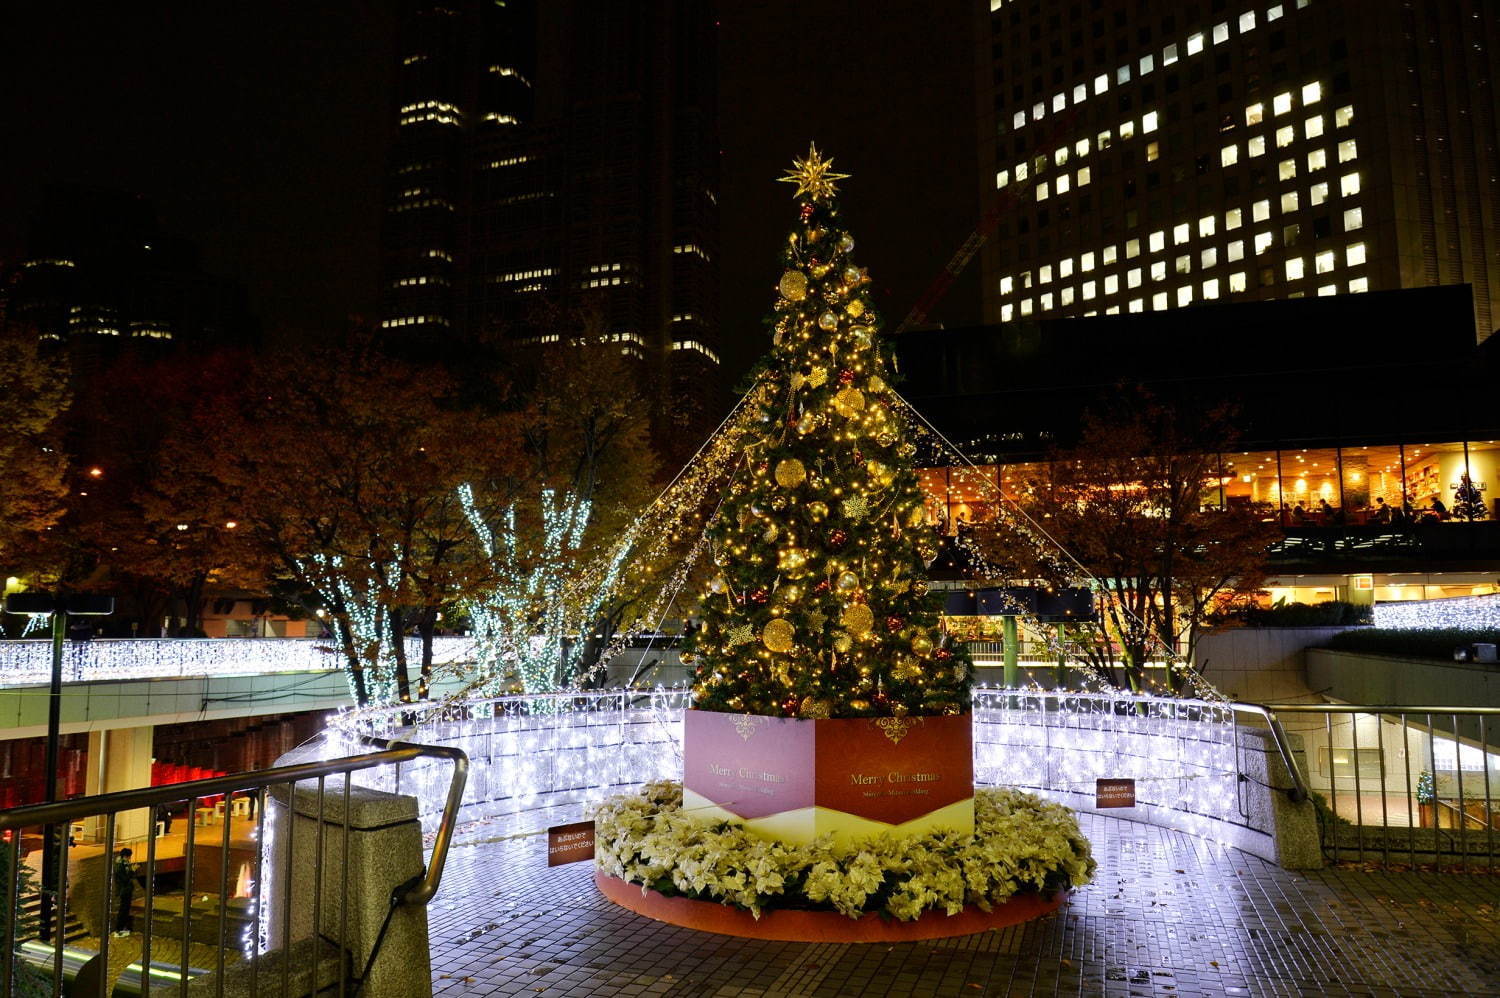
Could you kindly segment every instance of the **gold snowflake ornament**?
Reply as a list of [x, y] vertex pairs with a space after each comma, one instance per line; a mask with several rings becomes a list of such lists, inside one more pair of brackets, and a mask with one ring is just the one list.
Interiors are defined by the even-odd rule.
[[832, 160], [822, 158], [815, 145], [811, 143], [809, 154], [804, 158], [793, 160], [793, 168], [778, 181], [798, 184], [794, 197], [800, 200], [805, 197], [814, 202], [831, 199], [836, 193], [835, 181], [848, 178], [849, 175], [831, 172]]

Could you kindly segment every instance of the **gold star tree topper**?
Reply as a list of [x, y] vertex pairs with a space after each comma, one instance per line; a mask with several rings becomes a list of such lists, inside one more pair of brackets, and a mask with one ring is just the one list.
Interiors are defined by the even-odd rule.
[[823, 159], [814, 144], [810, 144], [809, 154], [804, 158], [793, 160], [793, 168], [778, 181], [798, 184], [794, 198], [801, 199], [805, 196], [813, 202], [831, 199], [836, 192], [835, 181], [848, 178], [849, 175], [832, 172], [832, 158]]

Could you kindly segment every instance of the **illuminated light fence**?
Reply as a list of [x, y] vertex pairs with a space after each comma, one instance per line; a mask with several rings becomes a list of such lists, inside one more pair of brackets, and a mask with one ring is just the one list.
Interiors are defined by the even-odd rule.
[[[1084, 811], [1094, 809], [1096, 779], [1135, 779], [1137, 806], [1109, 814], [1178, 829], [1275, 859], [1276, 845], [1268, 807], [1256, 807], [1240, 775], [1242, 761], [1251, 775], [1250, 790], [1269, 781], [1252, 758], [1259, 749], [1252, 735], [1236, 726], [1234, 709], [1227, 703], [1120, 694], [1047, 693], [984, 688], [973, 695], [976, 784], [1026, 788]], [[360, 734], [461, 748], [473, 765], [462, 814], [466, 821], [482, 820], [504, 831], [530, 829], [564, 817], [542, 819], [537, 812], [566, 807], [571, 815], [585, 805], [653, 780], [682, 778], [682, 713], [691, 698], [685, 689], [536, 696], [503, 696], [409, 710], [397, 708], [347, 712], [336, 719], [323, 744], [311, 745], [283, 762], [358, 753]], [[397, 773], [371, 771], [363, 777], [374, 788], [413, 794], [423, 802], [424, 821], [435, 821], [448, 781], [441, 765], [412, 764]]]
[[[65, 682], [208, 677], [339, 670], [344, 662], [335, 643], [327, 639], [269, 638], [214, 638], [210, 639], [108, 639], [67, 642], [63, 650], [63, 677]], [[43, 685], [49, 682], [51, 665], [51, 642], [43, 640], [0, 641], [0, 687]], [[468, 637], [435, 637], [433, 655], [436, 666], [474, 661], [474, 641]], [[420, 660], [420, 640], [410, 638], [407, 652], [412, 663]]]
[[1377, 603], [1374, 610], [1374, 624], [1380, 628], [1425, 629], [1453, 629], [1493, 630], [1500, 634], [1500, 594], [1405, 602]]

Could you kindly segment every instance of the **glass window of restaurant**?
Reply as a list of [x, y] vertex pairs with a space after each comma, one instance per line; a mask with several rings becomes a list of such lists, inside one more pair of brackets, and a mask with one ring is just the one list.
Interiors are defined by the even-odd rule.
[[1335, 448], [1313, 449], [1295, 448], [1281, 450], [1281, 471], [1288, 522], [1294, 525], [1328, 526], [1344, 524], [1347, 519], [1343, 503], [1339, 451]]
[[1224, 476], [1229, 479], [1225, 487], [1225, 501], [1227, 506], [1246, 506], [1262, 510], [1266, 519], [1280, 519], [1282, 515], [1282, 500], [1277, 451], [1227, 453], [1223, 456]]

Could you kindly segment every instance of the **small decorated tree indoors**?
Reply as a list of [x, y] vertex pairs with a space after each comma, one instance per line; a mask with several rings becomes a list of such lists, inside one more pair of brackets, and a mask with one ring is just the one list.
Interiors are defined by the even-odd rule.
[[773, 346], [762, 373], [765, 385], [740, 464], [710, 534], [715, 569], [700, 601], [704, 621], [687, 650], [697, 661], [694, 689], [697, 710], [802, 718], [930, 716], [965, 713], [969, 703], [970, 665], [962, 648], [949, 646], [939, 626], [939, 598], [928, 591], [924, 567], [936, 552], [937, 535], [928, 525], [904, 422], [890, 385], [893, 351], [870, 301], [868, 273], [853, 260], [854, 239], [841, 222], [831, 164], [814, 148], [782, 179], [795, 184], [799, 218], [787, 240], [772, 322]]

